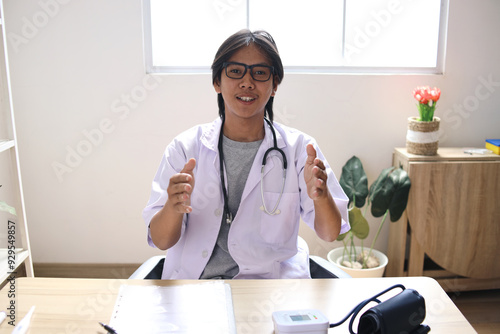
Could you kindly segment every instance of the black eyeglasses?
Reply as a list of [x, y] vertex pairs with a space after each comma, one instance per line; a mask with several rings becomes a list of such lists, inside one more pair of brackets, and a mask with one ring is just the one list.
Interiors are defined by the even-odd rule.
[[224, 62], [222, 67], [225, 67], [226, 76], [233, 79], [240, 79], [244, 77], [248, 69], [250, 69], [250, 73], [252, 78], [257, 81], [264, 82], [269, 80], [274, 72], [274, 67], [270, 66], [257, 64], [253, 65], [247, 65], [242, 63], [232, 62]]

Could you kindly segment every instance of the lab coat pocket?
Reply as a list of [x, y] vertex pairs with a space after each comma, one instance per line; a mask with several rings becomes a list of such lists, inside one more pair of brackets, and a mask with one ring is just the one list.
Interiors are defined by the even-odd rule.
[[[265, 212], [263, 205], [261, 208], [260, 231], [261, 236], [266, 242], [274, 244], [284, 244], [298, 231], [300, 215], [299, 202], [300, 204], [299, 193], [283, 193], [275, 213], [271, 215]], [[271, 212], [278, 201], [280, 193], [264, 192], [264, 200], [268, 211]]]

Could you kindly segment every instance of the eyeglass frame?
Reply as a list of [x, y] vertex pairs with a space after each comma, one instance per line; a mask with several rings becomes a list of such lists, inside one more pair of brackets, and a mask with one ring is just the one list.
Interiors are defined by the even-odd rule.
[[[274, 67], [269, 65], [261, 64], [248, 65], [243, 63], [235, 62], [224, 62], [222, 66], [225, 69], [225, 73], [228, 78], [238, 80], [238, 79], [242, 79], [246, 74], [249, 68], [250, 70], [250, 74], [252, 78], [253, 79], [259, 82], [266, 82], [270, 80], [274, 73]], [[265, 80], [259, 80], [254, 77], [253, 72], [253, 68], [256, 67], [262, 67], [269, 68], [271, 71], [269, 75], [269, 78]], [[239, 65], [244, 67], [245, 69], [242, 74], [241, 77], [235, 78], [229, 76], [227, 72], [227, 66], [229, 65]]]

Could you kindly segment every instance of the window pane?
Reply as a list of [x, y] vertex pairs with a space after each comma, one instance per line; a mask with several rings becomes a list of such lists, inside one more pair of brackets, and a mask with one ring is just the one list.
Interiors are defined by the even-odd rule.
[[151, 29], [153, 66], [168, 66], [209, 67], [220, 44], [230, 35], [246, 26], [246, 8], [245, 1], [191, 1], [151, 0]]
[[353, 72], [391, 72], [404, 73], [407, 69], [414, 73], [414, 69], [427, 73], [439, 73], [443, 67], [444, 41], [439, 45], [439, 37], [445, 39], [446, 28], [439, 22], [442, 18], [446, 22], [448, 0], [308, 0], [210, 0], [175, 1], [171, 0], [145, 0], [145, 44], [148, 71], [186, 73], [196, 71], [208, 71], [218, 46], [231, 34], [248, 26], [250, 30], [266, 30], [275, 38], [284, 64], [287, 71], [344, 73]]
[[346, 44], [344, 65], [351, 66], [394, 67], [435, 67], [437, 59], [441, 0], [402, 1], [380, 0], [347, 0], [346, 11]]
[[306, 1], [300, 0], [250, 0], [249, 10], [250, 24], [250, 30], [262, 29], [268, 31], [276, 41], [284, 66], [302, 66], [306, 67], [317, 66], [336, 66], [340, 64], [341, 58], [343, 7], [343, 0], [312, 0]]

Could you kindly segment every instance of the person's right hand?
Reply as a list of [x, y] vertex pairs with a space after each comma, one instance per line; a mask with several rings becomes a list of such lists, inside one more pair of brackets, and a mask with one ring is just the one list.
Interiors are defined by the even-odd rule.
[[178, 173], [173, 175], [170, 179], [169, 185], [167, 189], [168, 196], [167, 205], [169, 205], [173, 208], [175, 212], [182, 213], [189, 213], [192, 211], [192, 207], [190, 205], [190, 200], [191, 194], [194, 188], [194, 184], [195, 182], [193, 172], [196, 164], [196, 160], [192, 157], [185, 165], [182, 170]]

